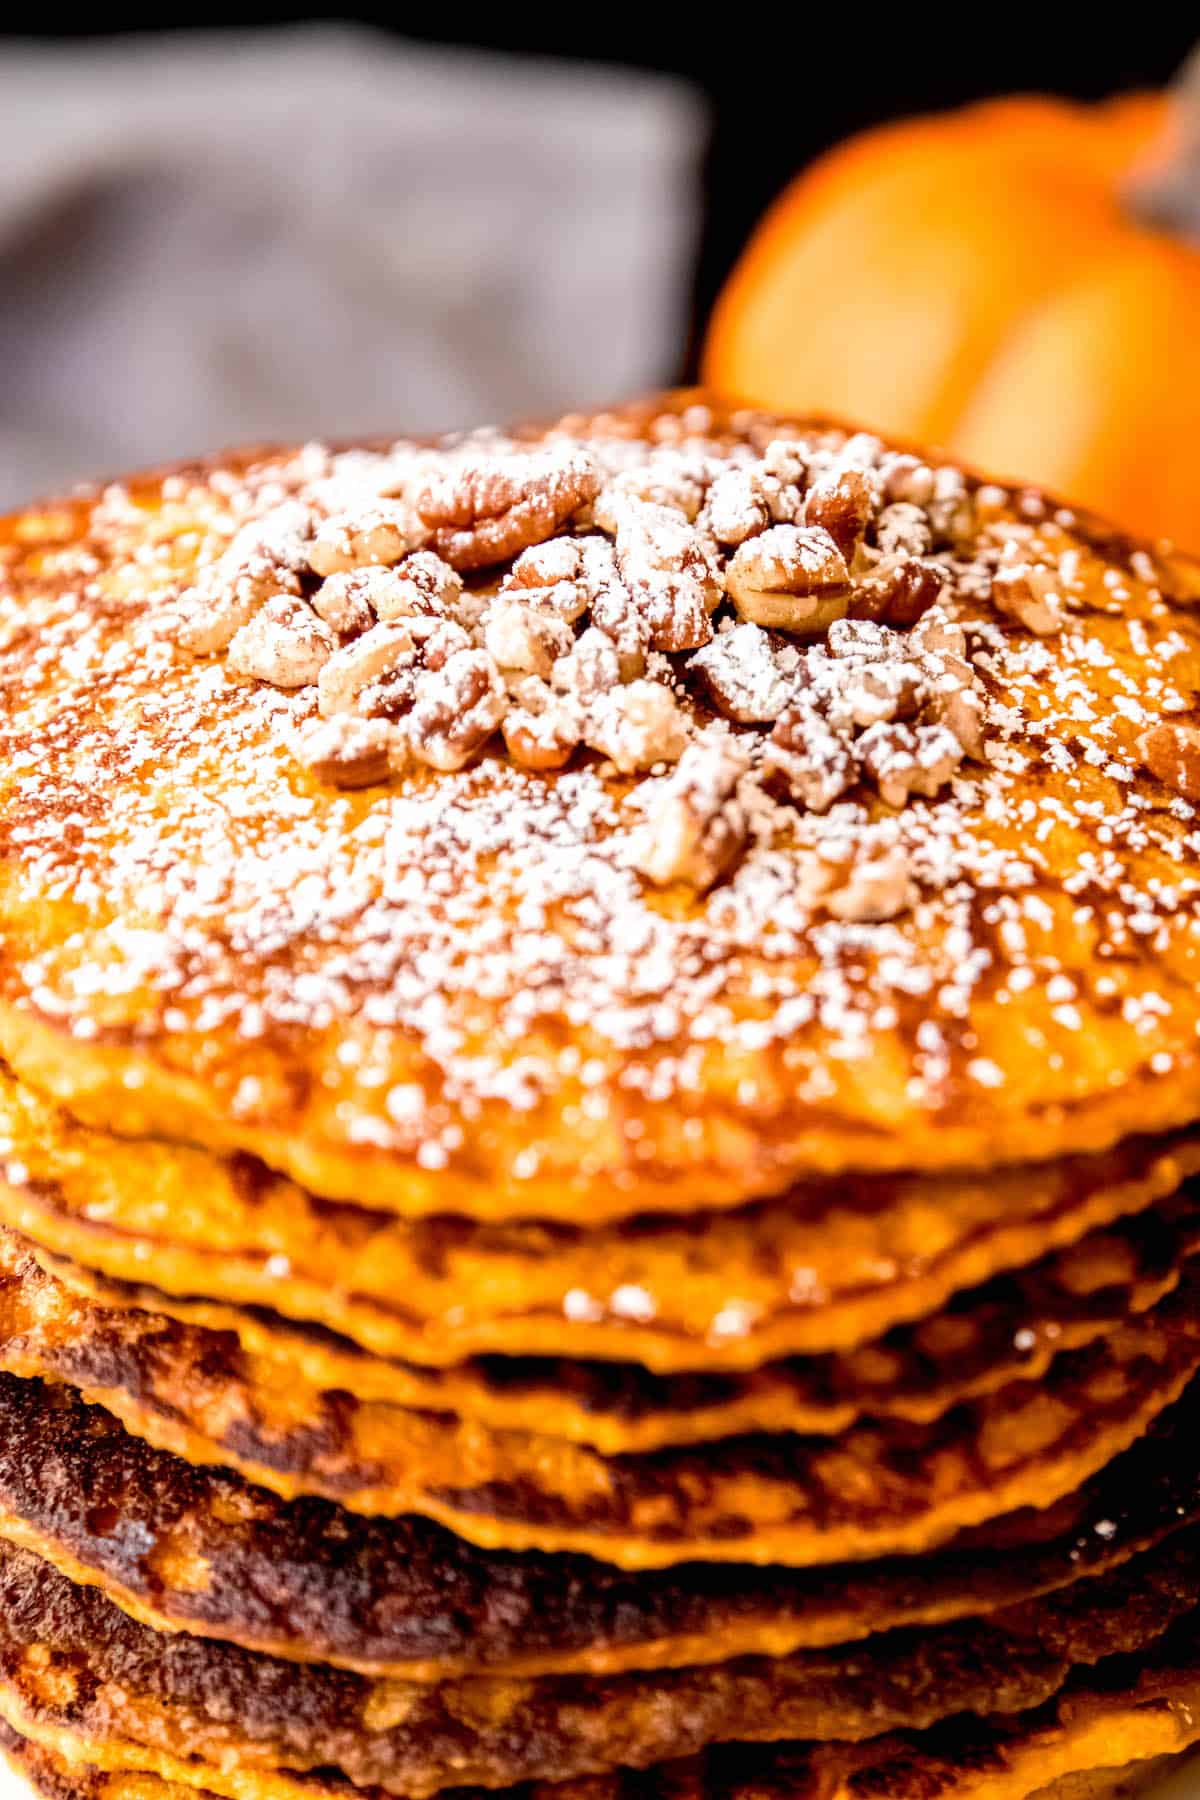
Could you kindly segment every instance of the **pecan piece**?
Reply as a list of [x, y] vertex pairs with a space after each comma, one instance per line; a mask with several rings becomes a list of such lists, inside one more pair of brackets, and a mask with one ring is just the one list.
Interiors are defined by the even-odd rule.
[[596, 500], [593, 512], [595, 524], [602, 530], [615, 534], [621, 512], [628, 503], [645, 503], [677, 512], [689, 521], [696, 520], [704, 499], [704, 488], [694, 469], [677, 457], [659, 455], [622, 471], [605, 483]]
[[507, 696], [496, 665], [483, 650], [465, 649], [449, 657], [441, 670], [424, 672], [416, 684], [413, 707], [405, 723], [407, 744], [414, 758], [444, 773], [459, 770], [475, 758], [502, 722], [507, 706]]
[[457, 570], [470, 570], [509, 560], [528, 547], [552, 537], [571, 515], [594, 499], [602, 482], [596, 460], [584, 450], [550, 443], [535, 450], [482, 453], [460, 462], [429, 483], [416, 498], [417, 513], [433, 533], [433, 547]]
[[310, 603], [315, 613], [338, 635], [344, 637], [368, 630], [375, 622], [376, 615], [371, 600], [372, 586], [376, 578], [388, 579], [388, 571], [381, 569], [366, 569], [339, 573], [325, 579], [312, 595]]
[[933, 797], [954, 773], [962, 761], [963, 747], [951, 730], [940, 724], [879, 723], [865, 731], [856, 746], [863, 767], [873, 780], [884, 803], [901, 808], [912, 794]]
[[286, 501], [262, 517], [241, 527], [214, 564], [201, 571], [194, 585], [180, 595], [174, 616], [175, 636], [181, 646], [196, 655], [213, 654], [227, 648], [238, 631], [249, 623], [261, 606], [273, 597], [301, 595], [300, 571], [305, 567], [305, 539], [311, 524], [311, 508], [299, 501]]
[[586, 715], [582, 741], [608, 758], [623, 774], [651, 768], [655, 763], [677, 761], [686, 746], [688, 737], [687, 721], [670, 689], [656, 681], [638, 680], [599, 696]]
[[875, 539], [879, 549], [885, 556], [920, 557], [927, 555], [932, 550], [933, 536], [927, 515], [920, 507], [910, 502], [896, 501], [882, 510], [876, 522]]
[[747, 621], [717, 635], [686, 664], [699, 675], [715, 708], [727, 718], [744, 724], [777, 720], [795, 689], [801, 658], [793, 645], [776, 643], [762, 628]]
[[339, 713], [356, 713], [367, 716], [388, 710], [399, 711], [411, 696], [416, 670], [416, 650], [412, 636], [402, 623], [380, 623], [338, 651], [322, 667], [318, 680], [318, 706], [325, 718]]
[[556, 688], [586, 702], [620, 685], [622, 678], [621, 658], [617, 643], [597, 626], [590, 626], [577, 639], [570, 653], [557, 661], [552, 672], [552, 681]]
[[706, 521], [715, 539], [721, 544], [736, 547], [767, 528], [772, 519], [761, 479], [756, 469], [735, 467], [719, 474], [709, 489], [705, 514]]
[[570, 625], [555, 614], [517, 600], [498, 597], [492, 604], [485, 617], [484, 644], [488, 653], [502, 670], [513, 670], [545, 677], [550, 675], [555, 662], [571, 650], [574, 640]]
[[336, 638], [303, 601], [289, 596], [276, 596], [265, 603], [247, 624], [240, 628], [229, 645], [226, 666], [230, 673], [262, 681], [283, 689], [301, 688], [315, 682], [336, 648]]
[[835, 731], [807, 699], [797, 699], [781, 714], [766, 745], [762, 766], [764, 786], [778, 797], [818, 813], [824, 812], [853, 785], [856, 778], [855, 762], [846, 735]]
[[421, 550], [404, 558], [400, 563], [376, 579], [372, 588], [372, 602], [378, 618], [385, 621], [421, 615], [435, 615], [450, 618], [460, 624], [474, 624], [483, 604], [466, 595], [461, 577], [442, 558], [427, 550]]
[[883, 622], [894, 627], [912, 627], [941, 596], [945, 577], [937, 567], [914, 556], [888, 555], [880, 558], [874, 567], [856, 578], [848, 609], [854, 618]]
[[319, 779], [339, 788], [352, 789], [373, 785], [386, 780], [392, 768], [392, 758], [402, 739], [397, 727], [385, 720], [340, 713], [337, 717], [310, 721], [296, 736], [296, 753], [301, 763]]
[[648, 785], [641, 796], [645, 821], [632, 849], [632, 865], [657, 886], [680, 881], [705, 892], [728, 870], [747, 840], [747, 817], [737, 798], [737, 784], [749, 766], [749, 756], [733, 738], [713, 735], [689, 745], [669, 775]]
[[849, 565], [872, 517], [873, 501], [871, 490], [863, 474], [855, 468], [842, 468], [823, 476], [813, 484], [806, 497], [804, 515], [806, 524], [826, 531]]
[[834, 887], [825, 897], [824, 906], [833, 917], [858, 923], [885, 921], [911, 909], [915, 896], [910, 859], [902, 846], [894, 845], [865, 861], [851, 863], [842, 884]]
[[380, 499], [364, 510], [335, 515], [323, 521], [308, 547], [308, 564], [314, 572], [323, 577], [368, 565], [391, 565], [401, 560], [420, 540], [420, 530], [403, 504]]
[[1027, 563], [998, 569], [993, 577], [992, 594], [997, 610], [1011, 617], [1039, 638], [1060, 634], [1066, 623], [1066, 615], [1055, 572], [1046, 566]]
[[1146, 769], [1159, 780], [1189, 800], [1200, 801], [1200, 726], [1164, 721], [1152, 727], [1140, 737], [1137, 747], [1138, 754]]
[[589, 605], [589, 595], [585, 577], [585, 560], [581, 544], [574, 538], [558, 538], [522, 551], [502, 584], [502, 594], [514, 593], [522, 599], [561, 618], [569, 624], [581, 617]]
[[740, 617], [761, 626], [813, 635], [826, 629], [834, 619], [846, 616], [849, 574], [845, 559], [828, 533], [818, 528], [777, 525], [742, 544], [726, 567], [726, 585]]
[[560, 768], [567, 762], [581, 739], [582, 720], [579, 708], [570, 697], [556, 691], [538, 677], [527, 677], [512, 689], [513, 702], [504, 716], [502, 728], [506, 748], [514, 761], [524, 767], [540, 771]]

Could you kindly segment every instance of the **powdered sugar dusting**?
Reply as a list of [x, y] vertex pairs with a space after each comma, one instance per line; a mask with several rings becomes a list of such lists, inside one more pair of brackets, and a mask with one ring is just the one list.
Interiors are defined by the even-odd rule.
[[[1130, 558], [1020, 498], [889, 452], [874, 439], [671, 407], [656, 415], [567, 422], [541, 446], [495, 437], [334, 456], [316, 447], [262, 466], [170, 481], [153, 501], [114, 488], [90, 509], [82, 542], [6, 542], [0, 567], [5, 981], [8, 996], [78, 1036], [155, 1045], [250, 1117], [278, 1118], [300, 1044], [328, 1135], [439, 1168], [482, 1165], [495, 1118], [527, 1117], [519, 1174], [536, 1177], [540, 1142], [570, 1129], [580, 1163], [662, 1158], [665, 1127], [696, 1140], [733, 1117], [767, 1139], [799, 1119], [841, 1118], [873, 1134], [911, 1116], [952, 1122], [1099, 1092], [1153, 1064], [1165, 1074], [1192, 1052], [1200, 913], [1195, 796], [1154, 733], [1194, 711], [1200, 657], [1195, 616], [1154, 558]], [[313, 542], [339, 588], [302, 620], [308, 663], [269, 669], [270, 622], [311, 604]], [[325, 672], [375, 631], [378, 667], [340, 687]], [[221, 623], [181, 644], [175, 620], [207, 593]]]

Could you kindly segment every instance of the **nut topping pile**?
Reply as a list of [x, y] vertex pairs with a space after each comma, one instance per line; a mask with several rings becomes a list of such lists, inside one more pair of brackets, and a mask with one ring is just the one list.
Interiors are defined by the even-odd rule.
[[[630, 861], [651, 883], [709, 888], [737, 862], [754, 808], [774, 804], [821, 814], [854, 788], [893, 808], [940, 791], [965, 759], [984, 756], [987, 697], [964, 634], [942, 604], [956, 547], [976, 523], [969, 489], [955, 470], [935, 470], [862, 434], [728, 443], [687, 436], [686, 414], [673, 442], [549, 438], [533, 447], [482, 434], [434, 451], [402, 445], [389, 455], [357, 458], [348, 474], [311, 482], [243, 528], [180, 598], [170, 618], [180, 646], [200, 657], [224, 652], [227, 674], [295, 693], [304, 704], [290, 741], [298, 758], [318, 779], [346, 789], [378, 783], [420, 765], [455, 772], [493, 746], [530, 771], [560, 770], [579, 752], [594, 752], [627, 776], [649, 775], [630, 803], [642, 817]], [[1050, 630], [1060, 604], [1032, 570], [998, 571], [997, 602], [1036, 633]]]

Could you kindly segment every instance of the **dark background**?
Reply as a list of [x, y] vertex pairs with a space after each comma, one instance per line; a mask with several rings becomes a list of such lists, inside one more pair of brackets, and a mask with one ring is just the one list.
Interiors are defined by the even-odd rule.
[[[795, 171], [831, 142], [873, 123], [1009, 91], [1043, 90], [1087, 99], [1134, 87], [1165, 84], [1200, 35], [1200, 5], [1146, 6], [1125, 10], [1050, 5], [1025, 11], [984, 5], [943, 11], [907, 5], [876, 9], [835, 0], [813, 7], [755, 8], [736, 0], [731, 7], [657, 13], [562, 5], [559, 12], [499, 7], [473, 18], [470, 8], [409, 9], [368, 5], [342, 15], [418, 40], [656, 69], [687, 77], [708, 97], [712, 120], [705, 179], [706, 211], [693, 288], [690, 366], [698, 334], [721, 282], [764, 207]], [[166, 19], [134, 4], [82, 15], [72, 6], [0, 15], [0, 32], [45, 37], [92, 36], [148, 29], [267, 25], [330, 17], [328, 7], [294, 5], [177, 8]]]

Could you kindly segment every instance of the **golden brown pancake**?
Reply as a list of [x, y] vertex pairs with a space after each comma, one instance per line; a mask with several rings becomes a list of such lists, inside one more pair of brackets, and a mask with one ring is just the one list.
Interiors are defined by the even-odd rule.
[[[920, 1800], [1022, 1800], [1093, 1771], [1110, 1783], [1114, 1767], [1138, 1765], [1188, 1748], [1200, 1733], [1200, 1679], [1193, 1629], [1170, 1638], [1148, 1658], [1115, 1656], [1095, 1669], [1076, 1674], [1057, 1698], [1022, 1714], [959, 1717], [926, 1731], [888, 1734], [861, 1744], [794, 1742], [759, 1747], [738, 1742], [641, 1772], [631, 1770], [498, 1791], [464, 1786], [449, 1791], [464, 1800], [478, 1800], [490, 1790], [510, 1800], [749, 1800]], [[50, 1795], [62, 1795], [66, 1779], [80, 1782], [65, 1791], [77, 1800], [173, 1800], [194, 1791], [243, 1800], [343, 1800], [356, 1793], [378, 1800], [386, 1788], [353, 1786], [336, 1767], [305, 1773], [224, 1767], [131, 1744], [121, 1739], [91, 1740], [74, 1720], [64, 1721], [61, 1692], [51, 1680], [49, 1695], [25, 1707], [1, 1691], [6, 1753]]]
[[189, 1370], [186, 1415], [217, 1414], [203, 1433], [221, 1438], [226, 1456], [238, 1454], [231, 1431], [248, 1425], [255, 1438], [297, 1422], [339, 1433], [349, 1394], [365, 1401], [357, 1416], [387, 1422], [396, 1404], [587, 1444], [611, 1456], [757, 1430], [837, 1433], [866, 1413], [927, 1423], [966, 1399], [991, 1393], [1015, 1378], [1039, 1380], [1058, 1354], [1087, 1345], [1172, 1292], [1197, 1241], [1200, 1207], [1187, 1189], [1161, 1206], [1088, 1237], [1036, 1265], [956, 1296], [946, 1311], [853, 1351], [780, 1361], [755, 1371], [654, 1376], [636, 1365], [551, 1358], [480, 1358], [440, 1371], [378, 1360], [320, 1328], [297, 1329], [270, 1312], [227, 1309], [231, 1330], [186, 1324], [193, 1309], [150, 1288], [113, 1285], [0, 1230], [0, 1365], [17, 1374], [68, 1380], [125, 1417], [117, 1389], [134, 1379], [142, 1406], [160, 1402], [177, 1418], [181, 1410], [171, 1382]]
[[[315, 1191], [397, 1212], [596, 1221], [639, 1212], [738, 1205], [818, 1172], [1045, 1160], [1184, 1125], [1200, 1114], [1200, 932], [1192, 713], [1200, 672], [1197, 572], [1027, 490], [1009, 491], [820, 425], [773, 420], [682, 395], [532, 434], [328, 457], [316, 449], [196, 466], [6, 520], [0, 528], [0, 1048], [18, 1075], [107, 1130], [250, 1151]], [[338, 563], [392, 562], [418, 548], [440, 558], [436, 610], [459, 571], [472, 620], [527, 549], [517, 586], [578, 566], [574, 595], [622, 664], [563, 767], [533, 768], [537, 718], [512, 711], [508, 753], [487, 732], [509, 705], [493, 653], [449, 678], [394, 691], [396, 775], [348, 793], [347, 738], [299, 763], [294, 734], [317, 719], [317, 667], [335, 642], [308, 607]], [[770, 698], [690, 662], [713, 623], [765, 621], [796, 647], [840, 614], [904, 624], [937, 589], [939, 617], [966, 628], [967, 671], [953, 677], [973, 716], [936, 732], [939, 693], [923, 689], [922, 739], [885, 730], [860, 744], [858, 701], [827, 759], [805, 701], [768, 751]], [[751, 776], [735, 813], [630, 768], [718, 720]], [[234, 654], [214, 647], [213, 619], [244, 603], [256, 628]], [[647, 841], [646, 820], [672, 810], [683, 836]], [[545, 634], [513, 655], [560, 661]], [[256, 613], [267, 581], [280, 605]]]
[[0, 1688], [22, 1713], [36, 1713], [41, 1696], [53, 1693], [55, 1711], [91, 1742], [113, 1740], [236, 1768], [305, 1771], [336, 1766], [360, 1787], [379, 1785], [423, 1800], [447, 1784], [497, 1787], [532, 1779], [561, 1779], [618, 1767], [643, 1768], [696, 1753], [720, 1741], [861, 1740], [895, 1729], [920, 1729], [962, 1712], [993, 1714], [1027, 1711], [1053, 1696], [1077, 1667], [1144, 1650], [1200, 1603], [1200, 1538], [1192, 1531], [1134, 1560], [1113, 1575], [1082, 1581], [1040, 1601], [932, 1632], [892, 1632], [854, 1645], [778, 1659], [747, 1658], [707, 1668], [639, 1676], [469, 1680], [429, 1687], [286, 1663], [183, 1634], [165, 1637], [131, 1621], [95, 1590], [78, 1589], [28, 1552], [0, 1551]]
[[311, 1492], [370, 1514], [420, 1513], [487, 1548], [583, 1551], [633, 1569], [695, 1559], [804, 1564], [928, 1548], [972, 1525], [1028, 1504], [1051, 1505], [1134, 1441], [1200, 1369], [1200, 1272], [1190, 1268], [1178, 1290], [1146, 1314], [1122, 1322], [1097, 1343], [1057, 1358], [1041, 1381], [1018, 1380], [927, 1425], [865, 1419], [838, 1437], [760, 1434], [706, 1446], [605, 1459], [586, 1447], [437, 1414], [361, 1403], [335, 1393], [315, 1412], [303, 1387], [292, 1393], [282, 1366], [258, 1389], [229, 1384], [227, 1366], [181, 1328], [150, 1320], [152, 1337], [136, 1330], [137, 1314], [115, 1315], [108, 1330], [87, 1340], [73, 1327], [76, 1309], [0, 1359], [16, 1373], [74, 1381], [135, 1434], [194, 1463], [227, 1464], [287, 1497]]
[[102, 1409], [85, 1407], [70, 1390], [0, 1376], [0, 1536], [43, 1557], [74, 1581], [102, 1588], [121, 1608], [156, 1628], [213, 1636], [276, 1655], [428, 1682], [465, 1673], [614, 1672], [720, 1661], [744, 1654], [780, 1655], [854, 1639], [871, 1630], [951, 1621], [1036, 1597], [1090, 1573], [1108, 1570], [1200, 1516], [1197, 1390], [1164, 1416], [1136, 1447], [1055, 1507], [1031, 1508], [965, 1533], [932, 1556], [794, 1570], [698, 1564], [634, 1575], [582, 1557], [483, 1552], [421, 1518], [369, 1519], [320, 1500], [284, 1501], [228, 1472], [194, 1467], [128, 1436]]
[[1200, 1165], [1200, 1138], [1135, 1139], [1101, 1155], [980, 1175], [839, 1179], [734, 1213], [634, 1220], [591, 1231], [533, 1221], [488, 1226], [444, 1215], [410, 1222], [316, 1199], [254, 1161], [159, 1143], [130, 1143], [78, 1124], [0, 1069], [0, 1220], [51, 1252], [117, 1280], [150, 1285], [185, 1301], [193, 1321], [228, 1328], [234, 1321], [227, 1308], [200, 1309], [197, 1299], [255, 1305], [344, 1334], [378, 1356], [440, 1367], [480, 1351], [636, 1360], [660, 1371], [751, 1367], [783, 1354], [823, 1352], [867, 1342], [892, 1325], [936, 1311], [952, 1293], [1019, 1266], [1167, 1197]]

